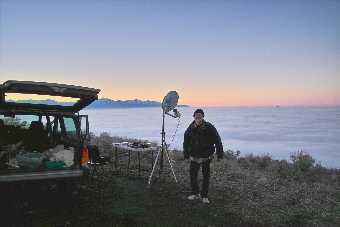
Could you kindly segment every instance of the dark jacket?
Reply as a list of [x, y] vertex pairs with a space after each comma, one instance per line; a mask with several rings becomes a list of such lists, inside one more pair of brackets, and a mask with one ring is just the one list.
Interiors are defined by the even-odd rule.
[[215, 127], [211, 123], [204, 121], [200, 126], [196, 126], [194, 120], [189, 126], [185, 132], [184, 137], [183, 149], [184, 153], [184, 158], [188, 158], [191, 156], [197, 158], [206, 158], [214, 154], [216, 148], [217, 158], [223, 158], [223, 148], [222, 144], [221, 139]]

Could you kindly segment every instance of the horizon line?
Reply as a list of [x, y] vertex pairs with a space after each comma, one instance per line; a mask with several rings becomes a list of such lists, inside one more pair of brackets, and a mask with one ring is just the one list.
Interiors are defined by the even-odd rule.
[[[283, 105], [278, 104], [268, 105], [270, 104], [262, 105], [249, 105], [245, 104], [239, 105], [218, 105], [200, 104], [202, 105], [194, 104], [188, 104], [180, 103], [177, 105], [182, 105], [197, 108], [263, 108], [268, 107], [279, 108], [284, 107], [282, 108], [289, 107], [340, 107], [340, 104], [290, 104], [292, 105], [286, 104], [281, 104]], [[145, 101], [157, 102], [161, 103], [163, 102], [159, 100], [145, 99], [136, 98], [132, 99], [124, 99], [126, 100], [118, 99], [113, 99], [106, 97], [101, 97], [97, 100], [104, 99], [109, 99], [113, 101], [133, 101], [137, 100], [147, 102]], [[51, 98], [43, 99], [36, 99], [32, 98], [28, 99], [10, 99], [12, 100], [19, 101], [30, 100], [41, 101], [45, 101], [50, 100], [58, 102], [65, 102], [66, 100], [64, 101], [54, 100], [52, 95]], [[63, 97], [66, 98], [67, 100], [67, 97]]]

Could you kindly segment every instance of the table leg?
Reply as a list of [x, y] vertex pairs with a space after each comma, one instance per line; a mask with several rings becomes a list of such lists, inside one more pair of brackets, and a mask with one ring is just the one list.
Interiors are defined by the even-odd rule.
[[127, 171], [127, 175], [129, 175], [130, 162], [131, 156], [130, 158], [131, 154], [131, 151], [128, 151], [128, 162]]
[[141, 169], [140, 156], [140, 151], [138, 151], [138, 176], [140, 176]]
[[118, 168], [118, 149], [119, 148], [115, 147], [115, 162], [114, 160], [115, 167], [116, 172]]

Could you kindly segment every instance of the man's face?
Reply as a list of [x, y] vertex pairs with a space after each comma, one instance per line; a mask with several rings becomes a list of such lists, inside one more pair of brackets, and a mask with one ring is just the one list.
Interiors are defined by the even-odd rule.
[[200, 125], [203, 121], [204, 117], [201, 113], [196, 113], [194, 116], [195, 123], [196, 125]]

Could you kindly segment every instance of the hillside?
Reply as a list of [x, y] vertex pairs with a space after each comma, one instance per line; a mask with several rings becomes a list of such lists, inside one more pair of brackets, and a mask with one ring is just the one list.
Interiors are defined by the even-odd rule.
[[[100, 98], [89, 105], [87, 108], [91, 109], [102, 108], [136, 108], [155, 107], [159, 107], [161, 106], [161, 102], [148, 100], [142, 100], [138, 99], [130, 100], [114, 100], [106, 98]], [[44, 100], [18, 100], [14, 102], [23, 103], [43, 104], [50, 105], [56, 105], [69, 106], [75, 104], [72, 102], [59, 102], [54, 100], [48, 99]], [[178, 105], [181, 107], [189, 107], [186, 105]]]

